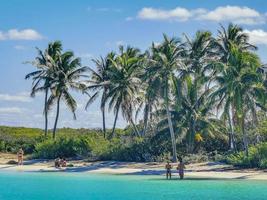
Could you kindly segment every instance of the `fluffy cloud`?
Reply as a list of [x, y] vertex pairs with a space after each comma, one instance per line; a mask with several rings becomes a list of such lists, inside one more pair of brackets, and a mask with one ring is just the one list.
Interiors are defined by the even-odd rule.
[[214, 10], [210, 11], [199, 16], [196, 18], [203, 20], [207, 20], [219, 22], [222, 21], [231, 21], [235, 23], [244, 24], [256, 24], [263, 23], [265, 22], [264, 15], [253, 9], [246, 7], [230, 6], [227, 6], [223, 7], [218, 7]]
[[257, 29], [253, 30], [245, 30], [243, 31], [249, 35], [250, 42], [253, 44], [257, 45], [262, 44], [267, 45], [267, 32], [261, 29]]
[[181, 21], [185, 21], [192, 17], [196, 14], [204, 12], [204, 10], [203, 9], [191, 10], [191, 11], [181, 7], [176, 7], [175, 9], [165, 10], [161, 9], [149, 8], [144, 8], [139, 11], [137, 17], [141, 19], [152, 20], [170, 20]]
[[262, 14], [255, 10], [247, 7], [232, 6], [217, 7], [213, 10], [207, 10], [202, 8], [194, 9], [190, 10], [185, 8], [179, 7], [172, 9], [167, 10], [161, 9], [157, 9], [149, 7], [142, 8], [137, 14], [137, 18], [145, 20], [158, 20], [179, 21], [186, 21], [190, 19], [197, 20], [203, 20], [220, 22], [221, 21], [230, 21], [235, 23], [252, 25], [250, 24], [261, 24], [266, 22], [266, 14]]
[[16, 95], [4, 94], [0, 94], [0, 101], [5, 101], [20, 102], [30, 102], [33, 100], [28, 96], [30, 95], [25, 93], [21, 93]]
[[35, 30], [31, 29], [25, 29], [21, 30], [15, 29], [11, 29], [5, 32], [0, 31], [0, 40], [38, 40], [43, 39], [43, 36]]

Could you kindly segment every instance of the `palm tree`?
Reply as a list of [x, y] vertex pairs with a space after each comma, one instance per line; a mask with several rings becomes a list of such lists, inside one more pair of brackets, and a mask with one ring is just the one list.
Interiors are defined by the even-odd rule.
[[44, 91], [45, 93], [44, 109], [45, 121], [45, 136], [47, 136], [48, 128], [48, 112], [47, 105], [49, 89], [53, 83], [54, 77], [53, 77], [55, 69], [55, 62], [60, 54], [62, 49], [62, 45], [60, 41], [54, 41], [56, 42], [49, 43], [47, 49], [43, 52], [39, 49], [37, 47], [38, 56], [34, 59], [36, 60], [30, 63], [37, 67], [37, 70], [26, 75], [25, 79], [33, 78], [33, 82], [31, 92], [31, 96], [34, 97], [37, 92]]
[[133, 113], [135, 112], [136, 108], [135, 108], [139, 101], [138, 96], [140, 89], [141, 81], [139, 77], [141, 72], [140, 69], [140, 62], [141, 56], [138, 49], [133, 48], [128, 46], [125, 50], [123, 46], [119, 47], [120, 52], [117, 56], [110, 60], [112, 63], [111, 67], [109, 71], [109, 89], [104, 101], [109, 101], [109, 110], [113, 109], [115, 114], [115, 118], [112, 130], [112, 136], [114, 136], [119, 111], [121, 111], [123, 118], [133, 126], [136, 135], [140, 134], [133, 120]]
[[[219, 34], [217, 39], [216, 44], [217, 53], [219, 57], [219, 60], [225, 67], [229, 61], [230, 56], [232, 47], [234, 46], [243, 52], [247, 52], [251, 50], [255, 50], [258, 48], [248, 42], [249, 38], [247, 34], [243, 32], [243, 30], [240, 26], [229, 23], [227, 30], [225, 27], [221, 26], [221, 30], [218, 30]], [[234, 109], [235, 109], [231, 102], [231, 101], [222, 100], [218, 105], [218, 109], [220, 107], [224, 104], [225, 106], [224, 110], [226, 115], [224, 115], [228, 120], [230, 132], [229, 130], [229, 146], [231, 150], [235, 150], [235, 145], [234, 128], [235, 124], [233, 118], [234, 113]], [[221, 72], [219, 69], [219, 73]], [[222, 67], [221, 70], [223, 70]]]
[[56, 109], [56, 114], [54, 126], [53, 131], [53, 138], [55, 138], [56, 130], [59, 116], [60, 106], [60, 101], [63, 99], [67, 106], [71, 111], [73, 114], [74, 119], [76, 119], [75, 110], [76, 112], [77, 104], [75, 100], [72, 96], [69, 89], [80, 90], [85, 87], [84, 86], [79, 80], [83, 75], [83, 74], [87, 69], [87, 67], [81, 67], [81, 63], [80, 58], [75, 57], [73, 52], [69, 51], [67, 51], [61, 55], [57, 63], [56, 79], [51, 88], [51, 93], [52, 93], [48, 100], [48, 109], [51, 109], [51, 107], [55, 101], [57, 106]]
[[187, 149], [191, 154], [193, 151], [193, 145], [194, 139], [196, 134], [200, 132], [200, 128], [204, 130], [203, 126], [207, 127], [210, 123], [209, 124], [210, 119], [207, 117], [210, 115], [211, 105], [207, 98], [212, 89], [210, 85], [210, 80], [213, 75], [214, 77], [213, 63], [215, 59], [216, 54], [214, 52], [214, 40], [211, 36], [211, 33], [206, 31], [198, 31], [195, 36], [195, 38], [191, 39], [185, 35], [187, 41], [186, 44], [186, 49], [183, 61], [184, 65], [179, 71], [177, 82], [180, 88], [176, 88], [176, 94], [178, 101], [178, 105], [181, 105], [176, 109], [179, 114], [180, 121], [178, 131], [182, 136], [187, 136], [188, 145]]
[[230, 53], [230, 50], [233, 44], [234, 45], [236, 46], [242, 51], [256, 50], [258, 48], [248, 42], [249, 38], [249, 37], [243, 30], [240, 26], [230, 23], [227, 29], [221, 25], [221, 30], [218, 30], [219, 33], [217, 43], [218, 52], [221, 56], [221, 61], [225, 63], [228, 61]]
[[233, 109], [232, 114], [237, 118], [237, 122], [241, 132], [243, 136], [243, 142], [246, 155], [248, 155], [248, 140], [245, 128], [245, 121], [248, 114], [250, 111], [256, 117], [256, 107], [262, 104], [265, 98], [265, 91], [263, 86], [262, 81], [261, 75], [257, 73], [257, 70], [260, 65], [259, 58], [255, 54], [248, 52], [244, 52], [236, 46], [232, 45], [229, 56], [228, 62], [222, 74], [218, 75], [215, 80], [219, 83], [218, 87], [214, 94], [215, 97], [218, 96], [220, 100], [220, 105], [224, 100], [225, 104], [224, 114], [229, 116], [229, 108], [231, 105]]
[[[146, 73], [151, 81], [152, 79], [151, 86], [156, 86], [154, 89], [158, 90], [159, 95], [160, 99], [164, 102], [163, 105], [166, 112], [168, 123], [172, 144], [172, 151], [173, 161], [175, 162], [177, 161], [176, 142], [173, 126], [171, 113], [170, 108], [174, 99], [174, 94], [176, 83], [176, 75], [180, 66], [180, 60], [183, 53], [183, 46], [178, 39], [174, 38], [169, 38], [164, 34], [164, 40], [160, 45], [156, 45], [152, 44], [151, 50], [151, 54], [149, 58], [149, 65], [146, 70]], [[156, 83], [158, 84], [153, 84], [153, 82]], [[154, 97], [157, 98], [157, 96]]]
[[108, 92], [109, 86], [109, 82], [110, 78], [108, 77], [109, 73], [110, 67], [112, 63], [111, 60], [113, 60], [115, 56], [114, 52], [110, 52], [105, 58], [101, 57], [100, 59], [93, 59], [94, 64], [95, 62], [96, 70], [89, 68], [91, 72], [91, 76], [89, 81], [87, 81], [90, 85], [85, 88], [86, 92], [88, 89], [89, 93], [91, 90], [93, 93], [90, 97], [86, 105], [86, 109], [88, 108], [91, 103], [92, 103], [101, 95], [101, 101], [100, 106], [102, 114], [102, 119], [103, 127], [104, 139], [106, 136], [106, 129], [105, 118], [106, 96]]

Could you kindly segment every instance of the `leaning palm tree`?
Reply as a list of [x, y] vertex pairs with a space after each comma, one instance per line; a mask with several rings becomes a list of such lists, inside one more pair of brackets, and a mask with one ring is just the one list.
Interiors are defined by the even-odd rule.
[[31, 92], [31, 96], [34, 97], [37, 92], [44, 91], [45, 93], [44, 109], [45, 121], [45, 136], [47, 136], [48, 128], [48, 111], [47, 106], [48, 96], [49, 90], [53, 83], [54, 77], [54, 72], [56, 67], [55, 65], [55, 61], [58, 60], [58, 56], [60, 55], [62, 49], [62, 45], [60, 41], [54, 41], [56, 42], [49, 43], [47, 48], [44, 52], [37, 48], [38, 56], [34, 59], [36, 60], [30, 63], [38, 68], [37, 69], [37, 70], [26, 75], [25, 78], [26, 79], [32, 78], [33, 82]]
[[181, 64], [180, 62], [181, 56], [184, 51], [183, 46], [179, 40], [175, 38], [169, 38], [164, 34], [164, 40], [160, 45], [156, 45], [152, 44], [151, 53], [146, 71], [147, 76], [157, 84], [151, 83], [151, 86], [161, 86], [153, 88], [159, 91], [159, 96], [155, 96], [155, 98], [159, 97], [162, 102], [167, 115], [169, 131], [170, 133], [172, 145], [172, 151], [173, 161], [175, 162], [177, 161], [176, 142], [175, 135], [173, 127], [173, 123], [171, 119], [172, 118], [170, 108], [174, 100], [174, 96], [176, 84], [176, 75]]
[[141, 81], [139, 77], [141, 72], [140, 69], [140, 62], [141, 56], [138, 49], [133, 48], [128, 46], [125, 50], [123, 46], [119, 46], [120, 53], [115, 58], [110, 60], [112, 64], [109, 71], [109, 89], [104, 101], [109, 101], [109, 110], [113, 109], [115, 114], [115, 118], [112, 130], [112, 137], [115, 133], [115, 129], [118, 117], [118, 113], [121, 111], [123, 118], [133, 126], [136, 136], [140, 134], [133, 120], [133, 114], [135, 111], [139, 100], [138, 97], [140, 90]]
[[106, 96], [108, 92], [109, 86], [109, 82], [110, 78], [109, 77], [109, 73], [110, 67], [112, 63], [111, 60], [113, 60], [115, 56], [115, 53], [111, 52], [105, 58], [101, 57], [100, 59], [95, 59], [91, 60], [95, 63], [96, 69], [95, 71], [93, 68], [87, 68], [91, 71], [91, 76], [89, 80], [87, 81], [89, 84], [88, 86], [84, 88], [84, 90], [89, 92], [93, 92], [93, 93], [90, 97], [86, 105], [86, 109], [88, 108], [91, 103], [93, 103], [101, 94], [101, 101], [100, 106], [102, 114], [102, 119], [103, 127], [104, 139], [106, 136], [106, 128], [105, 119], [106, 101]]
[[82, 67], [81, 64], [80, 58], [76, 58], [73, 53], [74, 52], [68, 51], [59, 56], [61, 57], [60, 58], [57, 63], [57, 71], [55, 72], [56, 76], [55, 75], [55, 80], [51, 88], [51, 95], [48, 100], [48, 109], [51, 109], [51, 107], [55, 102], [56, 104], [56, 114], [54, 126], [53, 131], [53, 138], [55, 138], [56, 130], [59, 116], [60, 108], [60, 103], [62, 99], [63, 99], [67, 106], [71, 111], [73, 114], [74, 119], [76, 119], [76, 115], [75, 113], [77, 106], [77, 104], [70, 92], [71, 89], [78, 90], [82, 90], [80, 89], [84, 88], [84, 84], [83, 84], [79, 81], [83, 74], [87, 69], [87, 67]]

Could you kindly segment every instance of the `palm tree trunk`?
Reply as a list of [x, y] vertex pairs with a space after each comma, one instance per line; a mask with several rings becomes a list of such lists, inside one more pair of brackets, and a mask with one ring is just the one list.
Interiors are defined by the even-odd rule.
[[45, 122], [45, 137], [47, 137], [48, 129], [48, 112], [47, 108], [48, 94], [48, 87], [45, 91], [45, 103], [44, 108]]
[[242, 132], [243, 138], [243, 143], [245, 151], [246, 156], [248, 156], [248, 140], [247, 135], [245, 129], [245, 120], [244, 113], [241, 118], [241, 127], [240, 127]]
[[116, 112], [115, 118], [112, 131], [112, 137], [116, 136], [115, 135], [115, 129], [118, 116], [119, 111], [119, 107]]
[[229, 144], [230, 150], [234, 150], [235, 149], [234, 138], [234, 130], [233, 126], [234, 127], [233, 123], [233, 119], [231, 115], [231, 108], [229, 108], [228, 113], [228, 119], [230, 131], [229, 132]]
[[193, 146], [193, 144], [194, 140], [193, 142], [195, 132], [195, 128], [194, 121], [193, 119], [190, 119], [190, 127], [189, 138], [188, 153], [193, 153], [193, 149], [194, 151]]
[[141, 136], [139, 131], [137, 127], [131, 118], [131, 123], [134, 129], [136, 135], [140, 137]]
[[177, 162], [177, 157], [176, 146], [176, 142], [174, 132], [172, 123], [171, 118], [171, 116], [169, 110], [168, 103], [166, 107], [168, 122], [169, 127], [171, 138], [172, 143], [173, 155], [173, 162]]
[[105, 118], [105, 106], [103, 106], [102, 111], [102, 116], [103, 130], [104, 138], [106, 138], [106, 131]]
[[60, 104], [60, 102], [61, 94], [60, 94], [57, 100], [57, 108], [55, 121], [53, 131], [53, 139], [55, 139], [56, 134], [56, 130], [59, 116]]
[[148, 124], [148, 120], [147, 119], [144, 123], [144, 127], [142, 132], [142, 136], [145, 136], [147, 129]]

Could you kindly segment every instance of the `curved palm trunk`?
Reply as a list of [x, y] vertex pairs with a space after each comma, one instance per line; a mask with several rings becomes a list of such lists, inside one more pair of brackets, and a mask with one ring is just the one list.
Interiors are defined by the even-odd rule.
[[48, 129], [48, 112], [47, 108], [48, 94], [48, 87], [45, 91], [45, 103], [44, 108], [45, 122], [45, 137], [47, 137]]
[[102, 110], [101, 108], [102, 112], [102, 116], [103, 130], [104, 138], [106, 138], [106, 131], [105, 118], [105, 106], [103, 106]]
[[60, 102], [61, 96], [60, 94], [57, 100], [57, 108], [55, 121], [53, 131], [53, 139], [55, 139], [56, 134], [56, 130], [59, 116]]
[[173, 155], [173, 162], [177, 162], [177, 158], [176, 145], [176, 141], [174, 132], [173, 127], [172, 121], [171, 120], [171, 116], [170, 114], [168, 104], [166, 107], [168, 122], [169, 127], [170, 131], [171, 139], [172, 143]]
[[233, 119], [231, 113], [231, 108], [229, 108], [228, 113], [228, 121], [230, 130], [229, 133], [229, 144], [230, 150], [235, 150], [234, 134], [234, 128]]
[[112, 137], [116, 136], [115, 135], [115, 129], [117, 121], [119, 111], [119, 107], [116, 112], [115, 118], [112, 131]]

